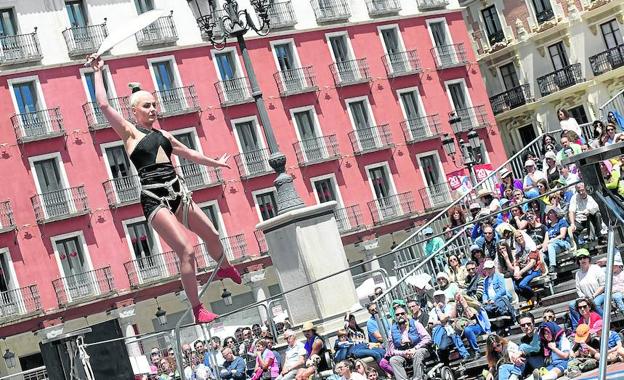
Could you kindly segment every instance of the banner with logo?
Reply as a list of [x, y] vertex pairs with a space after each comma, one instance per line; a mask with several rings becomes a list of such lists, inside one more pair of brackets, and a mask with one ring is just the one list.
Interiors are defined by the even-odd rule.
[[467, 169], [460, 169], [452, 172], [446, 173], [446, 176], [451, 192], [457, 192], [463, 195], [469, 193], [472, 187], [470, 182], [470, 178], [467, 174]]

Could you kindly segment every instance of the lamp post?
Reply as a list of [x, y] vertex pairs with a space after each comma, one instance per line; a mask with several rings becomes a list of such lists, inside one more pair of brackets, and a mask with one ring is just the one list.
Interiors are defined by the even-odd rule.
[[[477, 132], [470, 128], [466, 135], [467, 141], [460, 137], [458, 142], [461, 153], [461, 159], [463, 166], [467, 167], [470, 174], [471, 183], [473, 188], [477, 183], [476, 176], [474, 170], [474, 166], [481, 163], [481, 156], [479, 153], [481, 146], [481, 140]], [[442, 142], [443, 148], [448, 157], [457, 165], [455, 139], [446, 133], [445, 132]], [[452, 112], [448, 121], [456, 135], [461, 134], [461, 118]]]
[[[268, 115], [264, 101], [246, 45], [244, 36], [248, 31], [252, 30], [261, 36], [267, 35], [270, 29], [270, 18], [268, 13], [273, 0], [249, 0], [258, 18], [259, 26], [254, 22], [247, 10], [239, 10], [237, 0], [225, 0], [222, 14], [217, 13], [215, 0], [186, 0], [190, 3], [194, 3], [198, 15], [197, 22], [201, 31], [205, 33], [212, 46], [219, 50], [224, 48], [228, 37], [236, 38], [239, 46], [252, 91], [253, 96], [271, 155], [268, 160], [269, 164], [277, 173], [277, 177], [274, 182], [277, 192], [278, 215], [305, 206], [295, 189], [292, 176], [286, 173], [286, 157], [279, 149]], [[223, 33], [215, 34], [215, 29], [219, 29]], [[206, 10], [208, 14], [203, 13], [202, 8]], [[207, 3], [203, 8], [200, 3]]]

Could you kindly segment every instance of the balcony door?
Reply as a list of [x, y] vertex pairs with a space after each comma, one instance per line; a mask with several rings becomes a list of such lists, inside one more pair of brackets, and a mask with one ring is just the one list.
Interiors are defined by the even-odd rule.
[[448, 36], [446, 23], [443, 21], [429, 22], [428, 24], [437, 54], [438, 64], [444, 66], [450, 65], [458, 63], [457, 55], [454, 47], [451, 43], [450, 37]]
[[133, 173], [129, 159], [123, 145], [119, 145], [117, 146], [105, 148], [105, 152], [107, 159], [114, 190], [118, 203], [122, 203], [134, 201], [138, 199], [139, 193], [138, 195], [140, 185], [137, 179], [133, 175]]
[[565, 49], [562, 42], [557, 43], [549, 46], [548, 50], [552, 65], [554, 70], [560, 70], [570, 65], [569, 63]]
[[466, 90], [463, 82], [454, 82], [447, 85], [454, 111], [455, 111], [457, 116], [461, 117], [461, 125], [463, 130], [467, 130], [477, 123], [474, 112], [472, 112]]
[[[229, 242], [224, 241], [222, 240], [226, 237], [224, 231], [224, 226], [221, 225], [220, 220], [218, 207], [215, 202], [214, 204], [205, 205], [200, 207], [201, 211], [206, 215], [213, 225], [216, 231], [218, 232], [219, 238], [222, 242], [225, 253], [230, 253]], [[216, 264], [209, 254], [208, 248], [204, 242], [202, 254], [204, 255], [203, 262], [204, 260], [206, 267]], [[200, 262], [200, 268], [204, 264]], [[232, 258], [228, 256], [228, 259], [232, 259]]]
[[258, 206], [261, 217], [263, 221], [270, 219], [278, 215], [278, 211], [275, 193], [275, 191], [268, 191], [264, 192], [255, 194], [256, 202]]
[[376, 203], [378, 207], [378, 211], [380, 215], [380, 219], [382, 220], [399, 215], [400, 211], [399, 204], [393, 195], [395, 195], [389, 180], [389, 175], [386, 170], [386, 166], [380, 166], [374, 168], [368, 169], [369, 178], [372, 184]]
[[97, 46], [95, 44], [96, 39], [92, 37], [89, 31], [87, 17], [82, 0], [65, 1], [67, 15], [72, 29], [71, 34], [77, 49], [82, 50], [97, 50]]
[[357, 70], [357, 65], [354, 61], [349, 49], [347, 37], [346, 35], [330, 36], [329, 40], [339, 77], [341, 82], [351, 82], [356, 80], [359, 78], [359, 74]]
[[[86, 83], [88, 94], [88, 99], [94, 115], [95, 122], [98, 124], [107, 124], [108, 122], [101, 111], [100, 107], [97, 104], [95, 95], [95, 91], [94, 72], [84, 72], [84, 78]], [[107, 70], [103, 70], [104, 88], [105, 86], [106, 94], [108, 99], [112, 99], [114, 96], [112, 93], [110, 84], [108, 82], [108, 77], [106, 71]], [[117, 111], [121, 112], [120, 108], [115, 107], [115, 103], [111, 105], [117, 109]]]
[[624, 44], [618, 21], [614, 19], [600, 25], [603, 38], [606, 48], [608, 52], [607, 59], [612, 69], [620, 67], [624, 65]]
[[135, 269], [137, 272], [139, 283], [147, 282], [156, 279], [167, 276], [167, 269], [163, 262], [163, 257], [159, 256], [154, 250], [154, 239], [146, 221], [142, 221], [126, 225], [135, 261]]
[[281, 77], [286, 91], [290, 91], [294, 92], [303, 89], [305, 83], [302, 71], [297, 67], [297, 63], [294, 56], [293, 45], [290, 43], [285, 43], [281, 44], [275, 44], [273, 47], [279, 68]]
[[239, 78], [243, 78], [244, 76], [239, 70], [235, 55], [235, 51], [227, 51], [214, 54], [221, 81], [221, 88], [227, 101], [239, 101], [245, 99], [249, 96], [245, 80]]
[[17, 105], [19, 116], [21, 123], [20, 127], [22, 132], [25, 137], [40, 136], [47, 134], [52, 127], [46, 121], [46, 115], [42, 115], [39, 111], [42, 111], [39, 97], [36, 89], [36, 85], [35, 81], [27, 81], [29, 82], [13, 83], [12, 86]]
[[138, 15], [154, 9], [153, 2], [152, 0], [134, 0]]
[[3, 251], [0, 251], [0, 317], [3, 317], [20, 314], [26, 310], [24, 310], [24, 305], [21, 299], [21, 295], [17, 290], [18, 288], [16, 279], [12, 273], [10, 253], [7, 249]]
[[16, 37], [18, 30], [13, 11], [12, 9], [2, 9], [0, 12], [0, 46], [2, 50], [1, 54], [6, 61], [19, 59], [23, 57], [22, 44], [20, 41], [19, 37]]
[[536, 15], [536, 18], [539, 24], [540, 24], [553, 18], [554, 14], [551, 4], [549, 0], [532, 0]]
[[255, 124], [253, 121], [246, 121], [234, 124], [240, 145], [244, 165], [247, 173], [251, 175], [267, 171], [268, 165], [263, 149], [262, 144], [259, 138]]
[[63, 284], [67, 293], [67, 297], [68, 301], [79, 299], [93, 295], [97, 285], [94, 274], [88, 264], [78, 237], [76, 236], [70, 238], [59, 240], [55, 242], [62, 270], [61, 277], [63, 277]]
[[437, 153], [431, 153], [418, 156], [419, 164], [424, 181], [426, 185], [427, 193], [431, 206], [438, 206], [449, 203], [451, 199], [446, 183], [446, 179], [443, 172], [439, 158]]
[[495, 5], [491, 5], [481, 11], [483, 18], [488, 39], [488, 41], [491, 46], [497, 43], [502, 41], [505, 37], [504, 32], [503, 32]]
[[156, 85], [158, 92], [158, 99], [161, 108], [161, 112], [174, 112], [182, 110], [185, 106], [183, 92], [180, 88], [181, 85], [178, 83], [174, 74], [173, 66], [173, 62], [167, 59], [166, 61], [154, 62], [152, 64]]
[[388, 58], [388, 63], [392, 69], [392, 73], [400, 73], [408, 71], [408, 63], [407, 56], [401, 45], [397, 28], [394, 27], [388, 28], [381, 29], [381, 34]]
[[294, 112], [293, 115], [300, 140], [300, 146], [304, 155], [304, 161], [316, 161], [327, 157], [327, 153], [323, 142], [317, 132], [312, 111], [313, 110], [306, 110], [304, 111]]
[[35, 171], [40, 190], [43, 210], [46, 218], [52, 218], [67, 215], [70, 213], [71, 204], [70, 199], [71, 194], [69, 189], [65, 189], [60, 170], [58, 161], [55, 157], [50, 159], [45, 159], [34, 162]]
[[348, 103], [349, 108], [353, 121], [360, 149], [364, 151], [374, 149], [381, 146], [378, 134], [371, 121], [367, 105], [364, 100], [360, 100]]
[[[178, 157], [181, 168], [182, 175], [189, 187], [195, 188], [205, 183], [203, 175], [203, 167], [183, 157]], [[191, 150], [198, 150], [194, 136], [194, 134], [190, 132], [176, 134], [174, 137]]]
[[428, 123], [421, 113], [419, 103], [417, 90], [410, 90], [412, 91], [401, 92], [399, 96], [409, 130], [409, 135], [412, 139], [416, 139], [420, 137], [431, 136], [432, 132]]

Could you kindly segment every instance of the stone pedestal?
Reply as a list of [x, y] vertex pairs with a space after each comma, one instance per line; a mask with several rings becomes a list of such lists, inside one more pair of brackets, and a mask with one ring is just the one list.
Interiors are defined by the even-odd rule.
[[135, 331], [133, 325], [135, 323], [136, 305], [129, 305], [112, 311], [112, 315], [117, 318], [122, 331], [126, 339], [126, 345], [129, 357], [138, 357], [142, 355], [139, 344], [136, 339]]
[[[265, 272], [263, 268], [262, 270], [251, 272], [244, 275], [245, 284], [249, 285], [251, 288], [256, 302], [262, 302], [266, 305], [265, 299], [266, 301], [268, 290], [263, 284], [265, 277]], [[266, 321], [268, 317], [265, 307], [259, 305], [258, 309], [258, 313], [262, 322]]]
[[[311, 206], [287, 212], [257, 225], [258, 229], [264, 232], [273, 264], [276, 270], [282, 290], [287, 291], [347, 268], [348, 264], [344, 249], [333, 212], [337, 202], [328, 202], [320, 205]], [[306, 321], [323, 319], [343, 313], [358, 301], [351, 275], [349, 271], [285, 295], [290, 320], [295, 324], [300, 324]]]

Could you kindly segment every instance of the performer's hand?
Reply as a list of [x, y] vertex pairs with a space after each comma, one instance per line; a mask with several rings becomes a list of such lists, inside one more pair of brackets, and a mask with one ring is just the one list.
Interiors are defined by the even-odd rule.
[[90, 54], [92, 55], [87, 56], [87, 60], [94, 71], [100, 71], [104, 65], [103, 59], [95, 54]]
[[226, 153], [216, 160], [217, 162], [220, 166], [230, 168], [230, 165], [227, 163], [230, 158], [231, 157], [229, 153]]

